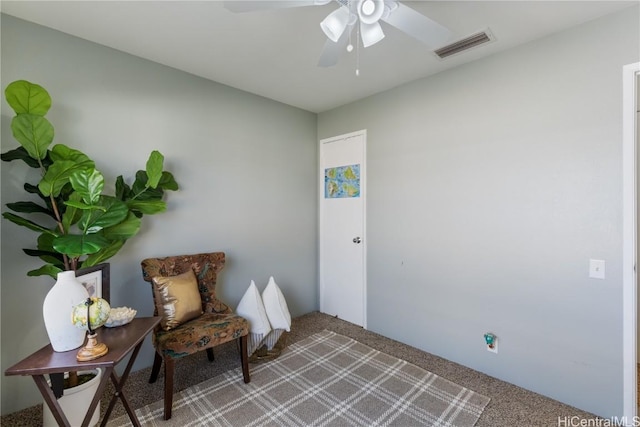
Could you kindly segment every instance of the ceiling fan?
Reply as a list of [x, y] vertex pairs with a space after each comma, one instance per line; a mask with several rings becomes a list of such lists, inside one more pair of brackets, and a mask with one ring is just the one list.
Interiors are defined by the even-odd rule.
[[329, 14], [319, 25], [327, 37], [318, 65], [322, 67], [330, 67], [337, 64], [342, 53], [346, 50], [350, 52], [353, 48], [350, 42], [354, 28], [359, 35], [365, 48], [374, 45], [385, 37], [380, 21], [393, 26], [423, 43], [431, 48], [439, 47], [449, 40], [452, 31], [413, 9], [395, 0], [319, 0], [257, 1], [224, 1], [226, 8], [233, 12], [245, 12], [259, 10], [325, 5], [333, 1], [339, 4], [338, 8]]

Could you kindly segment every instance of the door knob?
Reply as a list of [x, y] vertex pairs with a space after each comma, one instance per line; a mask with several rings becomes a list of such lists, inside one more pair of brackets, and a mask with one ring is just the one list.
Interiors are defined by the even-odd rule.
[[353, 240], [353, 242], [357, 244], [361, 243], [361, 238], [359, 237], [355, 237]]

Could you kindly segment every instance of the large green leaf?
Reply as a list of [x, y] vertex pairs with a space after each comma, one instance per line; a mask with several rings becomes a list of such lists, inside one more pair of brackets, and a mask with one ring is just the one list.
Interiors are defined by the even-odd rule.
[[88, 157], [87, 155], [80, 151], [69, 147], [63, 144], [57, 144], [53, 146], [50, 152], [50, 156], [53, 161], [66, 160], [71, 160], [75, 162], [79, 168], [91, 169], [95, 168], [95, 162]]
[[127, 217], [129, 210], [125, 203], [111, 196], [101, 196], [99, 199], [99, 205], [102, 210], [88, 210], [84, 212], [79, 224], [79, 227], [87, 233], [95, 233], [106, 227], [114, 226], [122, 221]]
[[164, 157], [159, 151], [155, 150], [151, 153], [146, 165], [146, 171], [148, 178], [147, 186], [152, 188], [156, 188], [162, 176], [163, 165], [164, 161]]
[[48, 208], [37, 204], [37, 203], [29, 201], [23, 202], [7, 203], [6, 206], [15, 212], [26, 213], [43, 213], [55, 219], [55, 214]]
[[17, 114], [29, 113], [41, 116], [45, 115], [48, 111], [51, 105], [51, 98], [47, 91], [39, 85], [23, 80], [18, 80], [9, 84], [5, 90], [5, 95], [7, 102]]
[[77, 223], [81, 219], [82, 215], [82, 211], [71, 204], [74, 202], [78, 202], [81, 198], [80, 194], [74, 191], [69, 197], [69, 199], [65, 202], [66, 206], [65, 212], [62, 216], [62, 222], [65, 233], [69, 231], [72, 225]]
[[130, 187], [126, 184], [122, 176], [123, 175], [121, 175], [116, 178], [115, 189], [115, 196], [120, 200], [124, 200], [128, 197], [129, 197], [131, 191]]
[[28, 255], [38, 257], [45, 262], [52, 265], [62, 268], [64, 264], [62, 255], [56, 252], [43, 251], [39, 250], [27, 249], [23, 249], [23, 252]]
[[164, 189], [173, 191], [178, 190], [178, 185], [171, 173], [164, 171], [156, 188], [152, 188], [146, 185], [148, 178], [146, 171], [139, 171], [136, 175], [136, 179], [133, 185], [132, 191], [135, 195], [135, 200], [159, 200], [163, 198], [164, 193]]
[[[53, 211], [52, 203], [51, 202], [51, 198], [43, 195], [37, 185], [34, 185], [29, 183], [25, 183], [23, 187], [26, 192], [31, 194], [35, 194], [43, 200], [43, 201], [49, 209]], [[65, 207], [58, 203], [58, 209], [61, 210]]]
[[51, 252], [55, 251], [53, 247], [53, 240], [54, 240], [56, 236], [48, 233], [44, 233], [40, 234], [37, 240], [37, 246], [38, 250]]
[[47, 153], [48, 146], [52, 143], [54, 136], [54, 129], [50, 122], [44, 117], [31, 114], [21, 114], [16, 116], [12, 119], [11, 126], [12, 131], [15, 138], [26, 150], [31, 157], [35, 159], [44, 159]]
[[24, 253], [30, 256], [43, 256], [45, 255], [50, 256], [54, 256], [61, 255], [56, 252], [52, 252], [39, 250], [33, 249], [23, 249]]
[[38, 256], [45, 262], [61, 269], [64, 269], [64, 256], [53, 249], [53, 241], [55, 236], [46, 233], [42, 233], [37, 240], [37, 251], [35, 251], [24, 249], [23, 251], [28, 254]]
[[37, 185], [34, 185], [29, 183], [25, 183], [23, 187], [24, 187], [25, 191], [32, 194], [37, 194], [42, 196], [42, 194], [39, 189]]
[[39, 250], [33, 249], [23, 249], [24, 253], [30, 256], [41, 256], [45, 255], [52, 256], [61, 255], [56, 252], [52, 252]]
[[163, 170], [162, 176], [159, 182], [158, 186], [163, 189], [175, 191], [178, 190], [178, 185], [173, 176], [170, 172], [164, 171]]
[[24, 147], [21, 146], [17, 148], [6, 152], [0, 155], [0, 160], [9, 162], [15, 160], [22, 160], [29, 166], [33, 168], [40, 168], [39, 162], [35, 159], [31, 157]]
[[105, 238], [98, 234], [79, 235], [73, 234], [68, 234], [54, 238], [53, 246], [56, 251], [73, 258], [98, 252], [102, 248], [106, 247], [111, 243]]
[[125, 240], [131, 238], [139, 232], [141, 225], [141, 219], [135, 216], [133, 213], [129, 212], [125, 220], [113, 226], [103, 229], [103, 234], [107, 239], [112, 240]]
[[102, 207], [97, 205], [93, 205], [85, 203], [82, 201], [66, 201], [64, 202], [66, 206], [76, 208], [80, 210], [106, 210]]
[[29, 271], [26, 276], [39, 276], [46, 275], [50, 276], [55, 279], [57, 276], [57, 274], [63, 270], [53, 265], [49, 264], [43, 266], [38, 269]]
[[134, 211], [138, 211], [144, 214], [155, 214], [160, 213], [166, 211], [166, 203], [161, 200], [131, 200], [126, 202], [129, 208]]
[[148, 184], [148, 174], [144, 171], [140, 170], [136, 172], [136, 177], [134, 182], [131, 187], [132, 192], [134, 197], [144, 192], [148, 187], [147, 182]]
[[57, 234], [48, 228], [35, 223], [35, 222], [31, 221], [9, 212], [4, 212], [2, 215], [4, 218], [16, 224], [30, 229], [34, 231], [48, 233], [55, 235]]
[[111, 243], [110, 245], [93, 254], [89, 255], [83, 263], [83, 267], [88, 267], [96, 265], [106, 261], [115, 255], [121, 249], [125, 242], [124, 240], [120, 240]]
[[155, 188], [147, 188], [136, 196], [134, 200], [160, 200], [162, 199], [164, 194], [164, 190], [162, 190], [159, 186]]
[[61, 160], [53, 163], [48, 169], [38, 186], [43, 195], [47, 196], [52, 195], [56, 197], [59, 195], [62, 189], [69, 181], [71, 176], [80, 169], [81, 171], [83, 167], [71, 160]]
[[76, 192], [80, 194], [84, 202], [90, 205], [93, 205], [97, 203], [104, 187], [105, 180], [101, 173], [95, 169], [84, 169], [76, 171], [70, 175], [70, 181]]

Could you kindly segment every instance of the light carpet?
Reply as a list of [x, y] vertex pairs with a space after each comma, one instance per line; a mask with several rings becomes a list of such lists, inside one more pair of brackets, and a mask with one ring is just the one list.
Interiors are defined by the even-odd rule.
[[[163, 402], [159, 401], [135, 411], [143, 426], [229, 426], [233, 427], [258, 426], [450, 426], [474, 426], [490, 399], [407, 362], [373, 349], [350, 338], [325, 330], [289, 346], [278, 359], [264, 364], [251, 366], [251, 383], [243, 384], [240, 367], [179, 392], [174, 398], [172, 419], [163, 421]], [[131, 426], [127, 415], [107, 423], [109, 427]]]

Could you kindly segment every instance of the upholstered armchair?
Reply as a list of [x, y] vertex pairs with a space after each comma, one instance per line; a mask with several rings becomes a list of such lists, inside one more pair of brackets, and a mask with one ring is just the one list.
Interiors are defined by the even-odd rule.
[[221, 252], [144, 259], [141, 263], [144, 281], [151, 282], [156, 315], [164, 318], [153, 334], [153, 341], [156, 352], [149, 383], [156, 382], [163, 360], [165, 377], [164, 392], [164, 420], [170, 419], [172, 409], [174, 365], [175, 360], [202, 350], [206, 350], [209, 360], [214, 361], [213, 347], [236, 339], [240, 350], [244, 383], [250, 383], [247, 348], [247, 339], [249, 331], [249, 322], [236, 314], [225, 304], [216, 297], [216, 281], [218, 272], [224, 267], [226, 255]]

